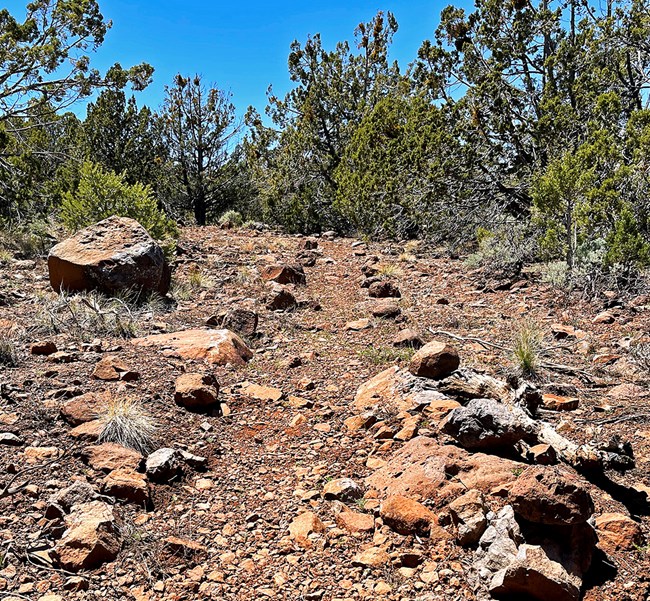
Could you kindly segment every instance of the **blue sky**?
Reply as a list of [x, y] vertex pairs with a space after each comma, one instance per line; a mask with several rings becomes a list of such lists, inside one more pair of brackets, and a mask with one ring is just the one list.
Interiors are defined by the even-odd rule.
[[[164, 86], [171, 83], [175, 74], [201, 74], [206, 82], [232, 92], [237, 111], [241, 116], [250, 104], [262, 112], [266, 104], [266, 88], [273, 83], [275, 93], [285, 93], [290, 87], [287, 64], [290, 43], [295, 39], [303, 42], [309, 34], [321, 33], [325, 47], [332, 48], [339, 40], [352, 39], [354, 29], [359, 22], [368, 21], [380, 10], [394, 12], [399, 24], [399, 30], [395, 37], [392, 56], [404, 68], [415, 57], [420, 43], [433, 35], [442, 8], [451, 2], [436, 0], [388, 0], [382, 4], [366, 0], [286, 0], [279, 2], [255, 0], [244, 1], [158, 0], [98, 0], [105, 17], [113, 21], [113, 26], [103, 45], [93, 57], [92, 64], [102, 71], [117, 61], [125, 67], [144, 61], [155, 67], [154, 81], [148, 89], [137, 95], [138, 103], [158, 108], [164, 95]], [[4, 6], [16, 17], [23, 15], [27, 0], [5, 0]], [[467, 5], [467, 0], [455, 4]]]

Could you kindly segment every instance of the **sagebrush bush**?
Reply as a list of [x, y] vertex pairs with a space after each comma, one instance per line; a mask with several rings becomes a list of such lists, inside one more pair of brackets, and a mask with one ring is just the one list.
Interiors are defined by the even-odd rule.
[[227, 224], [229, 223], [236, 227], [242, 226], [243, 222], [243, 218], [241, 213], [237, 211], [233, 210], [229, 210], [222, 214], [218, 221], [219, 225]]
[[124, 175], [105, 170], [102, 166], [86, 161], [81, 167], [79, 185], [74, 193], [69, 192], [64, 195], [61, 212], [61, 218], [65, 226], [74, 231], [115, 215], [136, 219], [155, 239], [162, 240], [179, 237], [178, 225], [159, 209], [150, 187], [137, 183], [132, 185], [125, 182]]

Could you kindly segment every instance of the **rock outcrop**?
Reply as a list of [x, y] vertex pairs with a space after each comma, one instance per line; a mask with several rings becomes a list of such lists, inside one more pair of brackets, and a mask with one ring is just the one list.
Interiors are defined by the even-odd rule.
[[171, 272], [162, 249], [138, 222], [128, 218], [114, 216], [81, 230], [72, 237], [56, 245], [50, 250], [48, 261], [50, 284], [54, 290], [80, 291], [97, 290], [110, 294], [122, 291], [146, 292], [151, 291], [164, 295], [169, 291]]

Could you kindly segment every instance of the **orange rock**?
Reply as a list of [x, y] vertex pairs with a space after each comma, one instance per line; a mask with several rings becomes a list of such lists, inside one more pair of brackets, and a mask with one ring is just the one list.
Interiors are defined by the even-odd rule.
[[[387, 464], [366, 478], [365, 482], [368, 487], [375, 490], [382, 496], [402, 495], [417, 499], [443, 499], [457, 497], [469, 488], [489, 493], [493, 488], [515, 481], [517, 472], [521, 469], [521, 463], [482, 453], [472, 453], [453, 445], [442, 445], [432, 438], [418, 436], [405, 444], [391, 457]], [[457, 477], [450, 480], [448, 474], [454, 473]]]
[[294, 265], [273, 265], [265, 267], [260, 274], [263, 280], [276, 282], [279, 284], [293, 284], [306, 285], [306, 278], [303, 267], [298, 264]]
[[390, 556], [385, 550], [376, 547], [372, 547], [359, 553], [353, 558], [352, 563], [353, 566], [380, 568], [390, 564]]
[[60, 411], [65, 420], [72, 425], [77, 426], [83, 423], [95, 420], [105, 407], [108, 399], [105, 395], [94, 393], [87, 393], [82, 395], [75, 397], [63, 404]]
[[102, 433], [105, 422], [100, 419], [96, 419], [81, 424], [70, 430], [69, 435], [75, 438], [91, 442], [96, 441]]
[[372, 515], [365, 513], [350, 511], [343, 511], [336, 515], [336, 524], [342, 529], [352, 533], [366, 533], [374, 531], [374, 519]]
[[145, 475], [128, 468], [119, 468], [110, 472], [103, 482], [103, 489], [104, 493], [113, 497], [135, 503], [141, 505], [146, 504], [149, 500], [149, 488]]
[[461, 406], [460, 402], [450, 399], [435, 399], [437, 400], [432, 400], [424, 410], [426, 416], [436, 421], [440, 421], [446, 417], [450, 412], [456, 408]]
[[430, 510], [420, 503], [412, 499], [398, 495], [389, 497], [381, 503], [380, 514], [385, 524], [397, 532], [404, 535], [417, 534], [425, 536], [429, 534], [432, 525], [436, 520], [435, 514]]
[[143, 456], [138, 452], [134, 450], [115, 443], [104, 443], [100, 445], [86, 447], [83, 451], [82, 456], [94, 470], [109, 471], [120, 469], [126, 469], [137, 470], [140, 466], [143, 460]]
[[91, 569], [116, 558], [121, 546], [117, 522], [111, 506], [98, 500], [73, 506], [71, 513], [65, 517], [65, 524], [67, 528], [54, 550], [53, 554], [59, 566], [70, 571], [77, 571], [81, 569]]
[[176, 381], [174, 399], [177, 404], [190, 409], [205, 409], [213, 406], [218, 403], [219, 384], [213, 376], [209, 374], [191, 373], [182, 374]]
[[437, 379], [441, 379], [449, 375], [459, 367], [460, 361], [458, 353], [454, 348], [440, 341], [433, 341], [428, 343], [415, 353], [411, 360], [409, 367], [409, 371], [416, 376]]
[[134, 339], [130, 342], [136, 346], [157, 346], [163, 348], [163, 354], [194, 360], [203, 360], [211, 364], [223, 365], [227, 364], [238, 365], [243, 365], [253, 357], [253, 352], [249, 349], [241, 338], [228, 330], [200, 330], [196, 329], [148, 336], [143, 338]]
[[115, 356], [107, 355], [100, 360], [96, 365], [92, 374], [94, 378], [106, 381], [118, 380], [122, 379], [128, 381], [139, 379], [139, 374], [131, 370], [122, 360]]
[[283, 391], [277, 388], [248, 383], [241, 391], [243, 395], [256, 400], [278, 402], [283, 396]]
[[551, 410], [561, 411], [576, 410], [579, 404], [579, 399], [550, 394], [544, 394], [542, 397], [542, 401], [545, 408]]
[[613, 553], [617, 551], [630, 551], [637, 545], [641, 544], [643, 539], [641, 528], [636, 522], [626, 515], [618, 513], [607, 513], [599, 515], [595, 519], [595, 526], [598, 534], [599, 546], [607, 553]]
[[108, 293], [126, 290], [152, 290], [164, 295], [168, 292], [171, 276], [171, 272], [161, 248], [138, 222], [128, 218], [113, 216], [80, 231], [72, 237], [54, 246], [48, 255], [48, 264], [50, 283], [53, 289], [57, 291], [63, 289], [73, 291], [99, 289]]
[[325, 531], [325, 526], [315, 513], [311, 512], [306, 512], [294, 518], [289, 527], [289, 532], [291, 537], [300, 545], [307, 548], [311, 546], [309, 535], [313, 533], [321, 533]]

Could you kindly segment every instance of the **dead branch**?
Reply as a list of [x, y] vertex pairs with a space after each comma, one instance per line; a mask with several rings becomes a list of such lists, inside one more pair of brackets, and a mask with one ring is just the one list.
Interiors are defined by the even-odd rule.
[[19, 485], [12, 487], [14, 482], [28, 473], [34, 472], [45, 468], [64, 459], [70, 454], [70, 450], [68, 449], [59, 456], [43, 464], [38, 465], [26, 468], [16, 473], [2, 489], [0, 489], [0, 499], [6, 497], [11, 496], [19, 492], [29, 484], [29, 480], [26, 481]]

